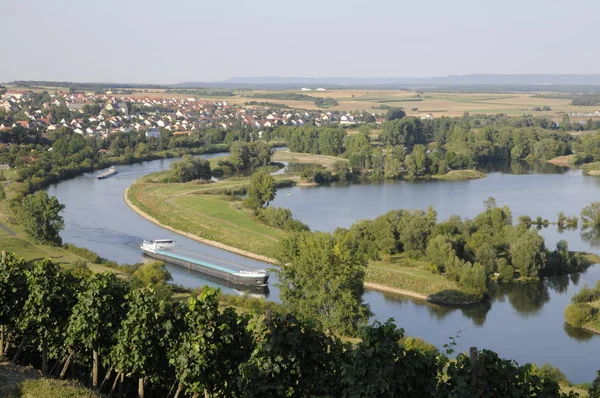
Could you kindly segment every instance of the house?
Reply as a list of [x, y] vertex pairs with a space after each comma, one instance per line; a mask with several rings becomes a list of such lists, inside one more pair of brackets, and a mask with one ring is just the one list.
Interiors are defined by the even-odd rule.
[[30, 126], [28, 121], [17, 121], [16, 124], [20, 125], [20, 126], [25, 128], [29, 128]]
[[84, 135], [83, 129], [82, 131], [80, 128], [77, 128], [73, 130], [75, 134], [76, 133], [82, 135]]
[[[81, 103], [67, 103], [67, 108], [71, 111], [76, 111], [82, 113], [83, 113], [83, 107], [87, 104]], [[60, 102], [59, 103], [60, 105]]]
[[123, 103], [117, 103], [117, 106], [120, 111], [125, 115], [128, 115], [129, 111], [128, 110], [127, 103], [121, 102]]
[[300, 91], [313, 91], [311, 90], [313, 89], [304, 87], [300, 89], [302, 90]]
[[317, 88], [316, 91], [326, 91], [326, 89], [324, 88]]
[[427, 120], [432, 119], [434, 118], [433, 114], [429, 113], [424, 115], [423, 115], [419, 118], [422, 120]]
[[150, 128], [145, 134], [146, 138], [158, 138], [160, 137], [160, 133], [158, 129], [156, 128]]

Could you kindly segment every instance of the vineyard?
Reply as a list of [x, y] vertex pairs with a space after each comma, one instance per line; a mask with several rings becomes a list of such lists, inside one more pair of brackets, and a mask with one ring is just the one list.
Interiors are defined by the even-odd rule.
[[[237, 313], [233, 308], [220, 308], [217, 290], [206, 287], [185, 302], [176, 300], [163, 290], [151, 286], [137, 287], [111, 273], [93, 274], [84, 267], [63, 268], [48, 259], [28, 263], [9, 253], [3, 255], [0, 267], [0, 354], [19, 364], [30, 364], [40, 369], [48, 378], [74, 378], [108, 396], [132, 397], [321, 397], [575, 397], [575, 392], [563, 393], [556, 380], [533, 365], [520, 366], [487, 350], [461, 354], [454, 360], [434, 350], [419, 349], [403, 343], [404, 332], [390, 320], [383, 324], [375, 323], [362, 329], [359, 338], [349, 343], [315, 328], [311, 322], [277, 310]], [[454, 346], [451, 341], [446, 348], [446, 354], [451, 355]]]

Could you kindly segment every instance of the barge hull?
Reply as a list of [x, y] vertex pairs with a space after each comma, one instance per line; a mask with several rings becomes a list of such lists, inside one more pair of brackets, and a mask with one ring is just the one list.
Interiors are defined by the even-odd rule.
[[268, 281], [269, 275], [255, 277], [242, 276], [203, 266], [190, 261], [150, 251], [144, 250], [144, 253], [150, 257], [177, 265], [229, 282], [238, 285], [262, 286], [266, 286]]

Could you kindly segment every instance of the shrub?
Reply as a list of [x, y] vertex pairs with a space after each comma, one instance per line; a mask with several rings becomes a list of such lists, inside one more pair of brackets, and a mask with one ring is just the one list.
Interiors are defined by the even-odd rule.
[[570, 384], [570, 383], [565, 374], [558, 368], [547, 363], [536, 369], [538, 370], [536, 372], [541, 378], [545, 379], [549, 379], [554, 381], [560, 384]]
[[499, 277], [500, 281], [505, 282], [509, 282], [513, 280], [514, 278], [515, 271], [512, 265], [508, 263], [507, 259], [502, 258], [498, 260], [497, 264], [497, 268], [499, 275]]
[[308, 226], [300, 221], [293, 219], [291, 211], [285, 208], [278, 208], [269, 207], [265, 208], [259, 208], [257, 212], [257, 216], [260, 221], [268, 225], [288, 231], [295, 231], [297, 232], [309, 230]]
[[590, 288], [589, 286], [585, 285], [578, 293], [573, 296], [571, 301], [576, 304], [587, 303], [600, 299], [600, 283], [594, 288]]
[[565, 321], [569, 324], [576, 327], [581, 327], [591, 320], [594, 313], [593, 309], [589, 305], [580, 303], [575, 303], [567, 306], [564, 313]]
[[423, 338], [406, 336], [400, 340], [400, 342], [406, 350], [411, 350], [418, 351], [426, 353], [431, 353], [437, 355], [440, 353], [436, 346], [421, 339]]

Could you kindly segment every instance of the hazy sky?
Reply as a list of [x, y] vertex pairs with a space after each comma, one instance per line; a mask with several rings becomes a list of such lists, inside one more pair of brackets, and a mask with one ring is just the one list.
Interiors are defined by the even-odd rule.
[[1, 0], [0, 11], [0, 82], [15, 80], [50, 80], [167, 83], [220, 80], [238, 76], [356, 77], [420, 77], [475, 73], [600, 73], [600, 54], [597, 50], [600, 33], [600, 0], [367, 0], [252, 0], [168, 0]]

